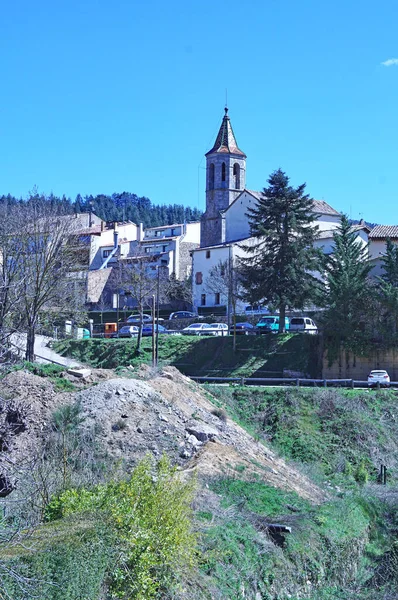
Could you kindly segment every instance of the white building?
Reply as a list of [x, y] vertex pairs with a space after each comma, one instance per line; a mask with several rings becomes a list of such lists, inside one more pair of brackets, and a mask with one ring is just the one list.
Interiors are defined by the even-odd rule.
[[[214, 286], [208, 284], [211, 269], [221, 262], [232, 261], [233, 265], [236, 258], [244, 253], [240, 246], [244, 240], [248, 241], [251, 235], [247, 210], [256, 204], [262, 193], [246, 189], [246, 156], [238, 147], [232, 128], [227, 108], [225, 114], [214, 145], [206, 155], [206, 210], [201, 221], [201, 247], [192, 252], [193, 293], [193, 305], [201, 312], [207, 309], [221, 310], [226, 305], [227, 299], [221, 292], [214, 292]], [[320, 234], [317, 244], [326, 254], [332, 251], [333, 233], [340, 223], [341, 214], [323, 200], [314, 200], [313, 209]]]

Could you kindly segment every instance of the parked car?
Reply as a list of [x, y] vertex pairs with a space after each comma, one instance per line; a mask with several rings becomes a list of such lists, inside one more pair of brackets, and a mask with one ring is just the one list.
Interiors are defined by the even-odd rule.
[[[259, 322], [255, 325], [258, 332], [262, 334], [265, 333], [278, 333], [279, 327], [279, 316], [266, 316], [261, 318]], [[290, 326], [290, 322], [287, 316], [285, 319], [285, 330], [288, 331]]]
[[210, 324], [206, 323], [194, 323], [184, 328], [181, 333], [184, 335], [214, 335], [214, 331], [211, 331], [211, 327]]
[[270, 310], [266, 306], [258, 305], [250, 305], [245, 307], [245, 314], [246, 316], [266, 314], [270, 314]]
[[155, 324], [155, 326], [154, 327], [152, 324], [143, 325], [142, 334], [144, 336], [153, 336], [153, 331], [157, 332], [156, 331], [160, 334], [168, 333], [167, 329], [161, 325]]
[[368, 386], [370, 387], [377, 386], [378, 383], [379, 385], [385, 387], [389, 387], [390, 385], [390, 378], [386, 370], [372, 370], [369, 375], [368, 378]]
[[228, 335], [228, 325], [224, 323], [212, 323], [211, 325], [210, 323], [210, 328], [207, 333], [210, 333], [210, 329], [211, 329], [214, 335], [222, 336], [227, 335]]
[[251, 323], [247, 322], [237, 322], [231, 329], [231, 334], [236, 333], [236, 335], [254, 335], [257, 333], [256, 329]]
[[318, 334], [318, 329], [316, 325], [313, 320], [307, 317], [290, 317], [290, 326], [289, 330], [292, 332], [301, 332], [311, 334]]
[[178, 319], [198, 318], [200, 318], [194, 312], [188, 311], [175, 311], [177, 312], [172, 312], [169, 317], [169, 320]]
[[118, 337], [121, 338], [125, 337], [128, 338], [134, 337], [138, 335], [139, 328], [136, 326], [131, 325], [127, 325], [121, 327], [118, 333]]
[[[141, 318], [140, 315], [130, 315], [126, 320], [127, 323], [139, 323], [141, 322]], [[143, 314], [142, 317], [142, 321], [143, 323], [147, 323], [152, 322], [152, 317], [151, 315]]]

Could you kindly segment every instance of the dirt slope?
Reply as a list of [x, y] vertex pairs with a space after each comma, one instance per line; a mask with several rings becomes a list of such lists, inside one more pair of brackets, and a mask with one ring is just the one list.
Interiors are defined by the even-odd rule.
[[238, 466], [240, 478], [259, 478], [270, 485], [297, 492], [300, 496], [317, 503], [324, 499], [323, 493], [305, 477], [263, 445], [257, 442], [245, 431], [231, 420], [224, 420], [212, 413], [215, 407], [201, 387], [182, 375], [174, 367], [167, 367], [159, 374], [144, 366], [135, 378], [126, 377], [118, 378], [113, 372], [93, 371], [90, 384], [96, 384], [73, 393], [56, 393], [51, 382], [40, 377], [21, 371], [10, 374], [1, 383], [0, 394], [7, 399], [0, 401], [0, 433], [5, 431], [12, 411], [17, 412], [20, 426], [3, 433], [4, 447], [0, 454], [0, 474], [6, 472], [10, 461], [22, 461], [31, 454], [34, 447], [38, 447], [51, 417], [51, 412], [62, 404], [80, 401], [87, 426], [95, 424], [100, 427], [101, 435], [109, 453], [124, 460], [127, 467], [132, 466], [149, 451], [159, 457], [164, 451], [187, 473], [196, 471], [201, 481], [223, 474], [232, 474]]

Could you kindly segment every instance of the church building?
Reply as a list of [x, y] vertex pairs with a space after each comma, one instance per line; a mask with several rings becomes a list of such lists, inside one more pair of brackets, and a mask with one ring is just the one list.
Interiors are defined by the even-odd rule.
[[[201, 221], [201, 246], [192, 252], [193, 300], [194, 307], [201, 313], [215, 313], [222, 314], [226, 309], [227, 298], [223, 290], [215, 291], [214, 281], [210, 284], [210, 272], [213, 267], [225, 261], [235, 262], [238, 257], [244, 255], [240, 245], [241, 241], [250, 239], [251, 234], [247, 211], [250, 206], [255, 206], [262, 193], [246, 189], [246, 155], [238, 146], [232, 127], [227, 107], [225, 113], [213, 147], [206, 154], [206, 208]], [[314, 200], [313, 209], [320, 232], [317, 245], [329, 254], [333, 239], [333, 230], [340, 224], [340, 213], [324, 201]], [[237, 310], [242, 311], [243, 303]]]

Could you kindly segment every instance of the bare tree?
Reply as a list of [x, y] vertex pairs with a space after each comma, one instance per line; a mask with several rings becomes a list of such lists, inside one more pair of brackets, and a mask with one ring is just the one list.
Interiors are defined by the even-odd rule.
[[53, 207], [44, 199], [37, 196], [32, 198], [24, 207], [19, 210], [19, 230], [14, 232], [14, 237], [18, 240], [18, 252], [15, 256], [16, 267], [19, 272], [20, 286], [19, 290], [21, 315], [24, 321], [27, 336], [26, 349], [26, 360], [32, 361], [34, 357], [34, 345], [40, 314], [47, 309], [58, 313], [66, 308], [70, 309], [75, 303], [76, 292], [73, 277], [73, 266], [76, 256], [74, 251], [73, 222], [69, 215], [63, 215], [58, 207]]
[[135, 255], [124, 261], [120, 267], [120, 274], [119, 278], [121, 287], [126, 295], [127, 293], [136, 303], [139, 316], [139, 329], [136, 346], [136, 351], [140, 353], [141, 347], [144, 308], [151, 305], [152, 297], [155, 295], [157, 287], [157, 274], [156, 267], [153, 260], [149, 257], [142, 255], [140, 248], [137, 248]]
[[225, 301], [227, 309], [228, 326], [231, 331], [231, 322], [233, 322], [233, 349], [236, 350], [236, 312], [237, 302], [240, 297], [240, 280], [238, 268], [236, 267], [232, 255], [225, 261], [220, 260], [219, 263], [210, 269], [209, 274], [205, 281], [205, 288], [210, 292], [216, 294], [220, 294], [220, 301]]
[[23, 275], [20, 271], [18, 262], [15, 257], [19, 255], [21, 248], [21, 242], [20, 238], [15, 236], [15, 231], [18, 231], [19, 221], [18, 215], [19, 211], [15, 206], [9, 206], [3, 203], [0, 207], [0, 359], [3, 363], [7, 354], [9, 359], [9, 352], [11, 341], [11, 337], [20, 327], [22, 321], [20, 307], [20, 294]]

